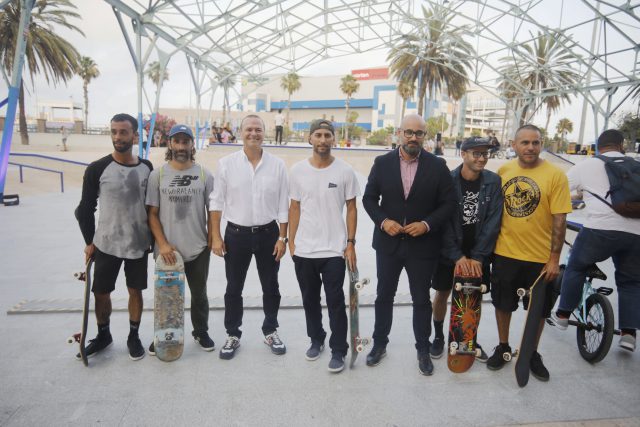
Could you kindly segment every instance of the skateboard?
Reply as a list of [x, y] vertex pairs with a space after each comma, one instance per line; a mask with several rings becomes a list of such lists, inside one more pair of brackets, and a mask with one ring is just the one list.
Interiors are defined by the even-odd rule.
[[476, 356], [481, 355], [481, 350], [475, 347], [478, 326], [481, 315], [482, 294], [487, 293], [487, 286], [481, 283], [481, 278], [455, 276], [452, 294], [449, 328], [447, 365], [450, 371], [457, 373], [461, 373], [470, 369], [474, 362]]
[[528, 306], [520, 346], [518, 352], [518, 358], [515, 364], [515, 374], [517, 382], [520, 387], [526, 386], [528, 382], [530, 373], [530, 361], [535, 349], [537, 335], [544, 307], [544, 298], [547, 284], [543, 279], [544, 273], [541, 273], [530, 288], [529, 290], [520, 288], [516, 291], [519, 297], [529, 297]]
[[367, 278], [360, 280], [358, 270], [351, 271], [347, 270], [349, 277], [349, 311], [350, 333], [350, 343], [351, 349], [350, 368], [353, 368], [358, 354], [364, 350], [364, 347], [370, 344], [371, 339], [367, 338], [361, 338], [359, 330], [359, 292], [365, 285], [369, 284], [369, 279]]
[[82, 361], [85, 366], [88, 366], [88, 358], [86, 354], [86, 337], [88, 325], [89, 308], [92, 280], [91, 269], [93, 265], [93, 258], [90, 258], [86, 263], [85, 271], [74, 273], [74, 277], [85, 283], [84, 290], [83, 312], [81, 332], [75, 334], [68, 338], [67, 342], [71, 344], [75, 342], [79, 343], [79, 351]]
[[177, 360], [182, 355], [184, 344], [184, 302], [185, 282], [184, 263], [180, 254], [175, 251], [176, 263], [171, 265], [166, 265], [161, 255], [156, 260], [154, 279], [154, 347], [157, 358], [166, 362]]

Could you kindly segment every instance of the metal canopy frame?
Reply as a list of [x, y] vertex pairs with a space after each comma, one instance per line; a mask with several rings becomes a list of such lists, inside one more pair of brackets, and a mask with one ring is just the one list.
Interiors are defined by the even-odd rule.
[[[584, 101], [584, 111], [590, 106], [595, 116], [594, 125], [598, 134], [598, 117], [603, 118], [605, 127], [614, 112], [628, 100], [627, 86], [640, 84], [640, 0], [359, 0], [215, 0], [103, 0], [114, 8], [139, 75], [152, 49], [162, 49], [170, 59], [176, 52], [182, 52], [188, 60], [197, 100], [198, 119], [200, 116], [200, 97], [208, 92], [211, 96], [226, 78], [238, 75], [255, 82], [265, 81], [265, 76], [292, 71], [300, 71], [323, 60], [378, 50], [384, 62], [390, 49], [402, 35], [412, 31], [418, 25], [423, 25], [421, 7], [436, 4], [448, 8], [455, 16], [452, 24], [465, 27], [466, 39], [476, 47], [475, 67], [470, 73], [472, 82], [499, 97], [500, 93], [496, 90], [502, 58], [509, 57], [526, 67], [541, 67], [527, 56], [522, 44], [532, 42], [540, 34], [552, 36], [571, 52], [570, 67], [582, 77], [575, 85], [547, 88], [543, 93], [523, 89], [523, 99], [536, 100], [543, 96], [569, 94]], [[125, 15], [132, 21], [132, 30], [137, 43], [144, 43], [148, 49], [143, 57], [141, 49], [133, 49], [121, 16]], [[139, 87], [139, 108], [144, 89]]]

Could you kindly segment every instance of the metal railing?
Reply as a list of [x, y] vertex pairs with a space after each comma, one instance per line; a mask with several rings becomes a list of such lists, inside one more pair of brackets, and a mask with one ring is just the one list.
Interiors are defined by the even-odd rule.
[[29, 168], [48, 172], [55, 173], [59, 173], [60, 177], [61, 192], [64, 193], [64, 175], [63, 171], [56, 170], [45, 168], [29, 165], [19, 163], [11, 162], [11, 161], [7, 163], [10, 165], [18, 166], [19, 168], [20, 183], [23, 183], [23, 168]]

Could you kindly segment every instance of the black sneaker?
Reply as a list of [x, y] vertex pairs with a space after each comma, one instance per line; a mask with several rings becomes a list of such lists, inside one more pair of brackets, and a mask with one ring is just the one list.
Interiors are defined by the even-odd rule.
[[330, 361], [328, 367], [328, 371], [333, 373], [337, 373], [341, 372], [344, 368], [345, 364], [344, 363], [345, 357], [341, 354], [333, 353]]
[[418, 365], [419, 371], [422, 375], [431, 376], [434, 368], [428, 351], [419, 351], [417, 356], [418, 360]]
[[386, 347], [374, 346], [371, 351], [367, 356], [366, 361], [366, 366], [377, 366], [380, 362], [382, 358], [386, 356]]
[[134, 361], [137, 361], [143, 358], [146, 354], [144, 349], [138, 336], [133, 337], [129, 337], [127, 341], [127, 346], [129, 350], [129, 358]]
[[[110, 346], [113, 341], [110, 332], [107, 336], [101, 336], [99, 333], [94, 339], [90, 340], [88, 345], [86, 347], [86, 353], [88, 359], [92, 357], [99, 352]], [[77, 353], [75, 357], [78, 360], [82, 360], [80, 353]]]
[[322, 343], [316, 342], [312, 342], [311, 345], [305, 354], [305, 359], [309, 361], [313, 361], [317, 360], [320, 356], [321, 353], [324, 349], [324, 344]]
[[476, 361], [483, 363], [487, 363], [488, 359], [488, 355], [487, 354], [480, 345], [481, 344], [476, 343], [476, 349], [479, 349], [480, 351], [480, 355], [476, 355], [475, 358]]
[[430, 354], [431, 358], [436, 359], [437, 359], [441, 358], [443, 354], [444, 344], [444, 337], [436, 337], [431, 345], [430, 350]]
[[532, 356], [530, 362], [530, 367], [532, 375], [539, 380], [545, 382], [549, 380], [550, 376], [549, 372], [542, 362], [542, 357], [536, 350]]
[[505, 355], [507, 352], [510, 356], [512, 351], [510, 346], [501, 344], [500, 344], [494, 348], [494, 352], [492, 356], [488, 358], [487, 363], [487, 368], [491, 370], [499, 370], [508, 362], [505, 359]]
[[156, 355], [155, 350], [154, 341], [152, 341], [148, 349], [148, 353], [150, 356], [154, 356]]
[[192, 333], [193, 336], [195, 341], [199, 344], [202, 349], [203, 350], [209, 352], [213, 351], [215, 349], [215, 345], [214, 341], [210, 338], [207, 332], [197, 333]]
[[232, 336], [228, 336], [226, 340], [224, 345], [220, 351], [219, 356], [221, 359], [228, 360], [232, 359], [234, 356], [236, 351], [240, 345], [240, 341], [238, 337]]
[[264, 343], [270, 347], [272, 353], [278, 355], [282, 355], [286, 353], [286, 347], [279, 337], [276, 330], [270, 334], [264, 336]]

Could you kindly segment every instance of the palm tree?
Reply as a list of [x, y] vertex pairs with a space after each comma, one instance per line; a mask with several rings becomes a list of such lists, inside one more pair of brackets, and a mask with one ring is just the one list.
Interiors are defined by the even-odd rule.
[[[77, 8], [70, 0], [37, 0], [31, 14], [31, 18], [26, 36], [25, 63], [32, 81], [36, 74], [43, 73], [48, 84], [53, 81], [54, 85], [61, 81], [65, 83], [74, 76], [77, 66], [79, 55], [76, 49], [58, 33], [60, 26], [84, 35], [79, 28], [68, 22], [68, 18], [80, 18], [79, 14], [72, 10]], [[0, 15], [0, 61], [5, 71], [9, 73], [12, 71], [21, 12], [20, 1], [13, 1], [5, 6]], [[24, 99], [24, 81], [22, 79], [19, 94], [19, 127], [22, 144], [28, 145], [29, 141], [27, 129]]]
[[169, 80], [169, 73], [167, 69], [162, 70], [159, 61], [152, 61], [149, 65], [146, 71], [146, 76], [154, 83], [157, 89], [165, 81]]
[[82, 56], [79, 59], [77, 73], [83, 81], [84, 107], [84, 126], [86, 130], [88, 126], [88, 85], [92, 79], [99, 77], [100, 73], [95, 62], [90, 57]]
[[501, 68], [502, 75], [499, 80], [499, 89], [506, 98], [514, 102], [516, 111], [521, 110], [520, 123], [524, 125], [539, 106], [544, 105], [547, 111], [547, 120], [545, 128], [547, 128], [552, 113], [558, 110], [564, 101], [571, 103], [570, 93], [551, 94], [559, 89], [574, 85], [581, 76], [572, 69], [572, 63], [575, 59], [575, 55], [571, 52], [572, 40], [561, 32], [546, 34], [539, 32], [537, 37], [527, 44], [517, 46], [522, 49], [521, 55], [502, 58], [501, 62], [506, 63]]
[[410, 32], [400, 37], [390, 52], [387, 59], [390, 63], [391, 74], [399, 81], [418, 82], [418, 114], [423, 115], [425, 97], [428, 89], [430, 98], [439, 92], [446, 92], [448, 96], [455, 100], [459, 99], [465, 94], [468, 81], [467, 70], [472, 68], [471, 58], [475, 56], [475, 52], [471, 44], [463, 39], [463, 33], [466, 27], [453, 27], [451, 21], [455, 15], [446, 8], [434, 3], [430, 9], [422, 7], [423, 19], [415, 23], [415, 28]]
[[640, 112], [640, 83], [639, 83], [630, 87], [628, 90], [631, 94], [631, 98], [634, 100], [638, 101], [637, 112], [638, 115]]
[[344, 139], [348, 141], [349, 136], [348, 135], [349, 129], [348, 129], [350, 117], [349, 112], [350, 102], [352, 95], [358, 91], [360, 86], [359, 82], [350, 74], [344, 76], [341, 80], [340, 86], [340, 90], [347, 95], [345, 103], [346, 112], [345, 114], [346, 122], [344, 128]]
[[281, 88], [288, 92], [288, 97], [286, 117], [286, 122], [289, 126], [289, 117], [291, 101], [291, 95], [295, 92], [301, 88], [300, 76], [293, 71], [289, 72], [289, 73], [282, 77], [281, 82]]
[[223, 101], [223, 114], [222, 125], [224, 126], [226, 123], [226, 118], [228, 113], [230, 114], [229, 92], [231, 88], [235, 87], [236, 83], [236, 79], [234, 75], [231, 74], [231, 70], [225, 67], [220, 70], [218, 77], [220, 79], [219, 84], [223, 89], [224, 98]]
[[408, 100], [412, 97], [415, 92], [415, 81], [400, 81], [398, 84], [397, 91], [403, 100], [401, 118], [404, 117], [406, 109], [406, 104]]

